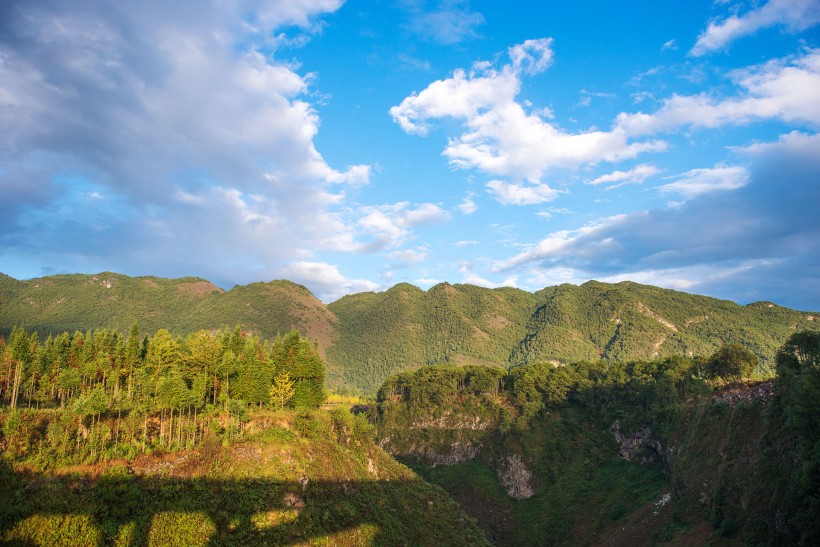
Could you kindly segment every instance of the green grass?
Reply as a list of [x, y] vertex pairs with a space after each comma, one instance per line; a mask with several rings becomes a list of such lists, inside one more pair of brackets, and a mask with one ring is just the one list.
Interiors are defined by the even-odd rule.
[[170, 545], [270, 545], [274, 544], [341, 545], [481, 545], [487, 542], [479, 528], [442, 489], [429, 484], [381, 451], [368, 439], [340, 437], [333, 415], [319, 411], [299, 418], [313, 423], [307, 435], [298, 432], [292, 423], [293, 413], [280, 416], [280, 424], [259, 433], [253, 439], [224, 446], [212, 441], [199, 450], [143, 457], [124, 465], [121, 461], [37, 473], [19, 465], [12, 468], [2, 459], [0, 482], [6, 501], [0, 504], [0, 542], [46, 544]]

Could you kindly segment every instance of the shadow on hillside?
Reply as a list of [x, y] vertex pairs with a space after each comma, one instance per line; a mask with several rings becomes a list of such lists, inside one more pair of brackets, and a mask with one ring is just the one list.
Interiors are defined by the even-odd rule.
[[226, 479], [159, 477], [128, 475], [108, 476], [92, 479], [85, 475], [65, 476], [14, 472], [0, 459], [0, 543], [18, 545], [69, 544], [124, 545], [168, 544], [185, 545], [290, 545], [325, 540], [330, 544], [359, 545], [453, 544], [453, 538], [459, 538], [465, 545], [484, 542], [474, 532], [460, 533], [465, 524], [444, 493], [419, 480], [326, 482], [318, 481], [287, 482], [265, 479]]

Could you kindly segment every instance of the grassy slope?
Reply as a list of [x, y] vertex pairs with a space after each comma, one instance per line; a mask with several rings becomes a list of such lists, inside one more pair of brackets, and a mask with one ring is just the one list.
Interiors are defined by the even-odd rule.
[[4, 499], [0, 504], [0, 541], [42, 544], [106, 544], [267, 545], [484, 545], [487, 541], [473, 521], [441, 489], [424, 482], [369, 441], [353, 441], [338, 434], [328, 413], [316, 412], [310, 420], [287, 413], [272, 414], [272, 420], [250, 439], [224, 447], [213, 441], [194, 451], [146, 456], [130, 462], [123, 461], [40, 473], [11, 468], [0, 459], [0, 480]]
[[334, 388], [345, 387], [371, 394], [393, 373], [433, 363], [474, 364], [506, 366], [543, 361], [614, 360], [648, 359], [678, 354], [709, 355], [725, 342], [743, 342], [760, 356], [766, 373], [777, 348], [796, 330], [817, 329], [820, 324], [812, 315], [761, 302], [742, 307], [736, 303], [628, 282], [613, 284], [589, 282], [580, 286], [566, 285], [546, 288], [534, 294], [512, 288], [486, 289], [468, 285], [439, 284], [426, 292], [404, 283], [383, 292], [352, 294], [325, 306], [303, 287], [283, 280], [239, 286], [224, 292], [202, 279], [133, 278], [104, 272], [96, 275], [61, 275], [23, 281], [0, 275], [0, 335], [8, 333], [15, 324], [46, 333], [111, 326], [125, 332], [136, 319], [145, 333], [165, 327], [179, 334], [240, 324], [244, 329], [269, 338], [294, 328], [317, 342], [328, 363], [328, 384]]

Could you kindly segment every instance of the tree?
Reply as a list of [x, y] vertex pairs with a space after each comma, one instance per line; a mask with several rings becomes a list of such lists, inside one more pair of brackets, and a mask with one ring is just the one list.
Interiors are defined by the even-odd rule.
[[805, 331], [793, 334], [778, 352], [776, 357], [777, 373], [776, 383], [778, 396], [775, 401], [775, 406], [780, 412], [784, 429], [790, 440], [790, 448], [793, 452], [795, 465], [791, 467], [787, 497], [793, 516], [793, 526], [799, 545], [820, 545], [820, 521], [817, 517], [820, 512], [820, 332]]
[[286, 404], [292, 399], [295, 393], [295, 382], [291, 380], [288, 373], [283, 374], [275, 377], [270, 389], [270, 396], [271, 404], [279, 404], [279, 408], [283, 409]]
[[740, 381], [745, 377], [750, 376], [752, 372], [759, 367], [759, 358], [752, 352], [740, 344], [734, 343], [724, 345], [711, 356], [707, 367], [708, 373], [711, 378], [719, 378]]

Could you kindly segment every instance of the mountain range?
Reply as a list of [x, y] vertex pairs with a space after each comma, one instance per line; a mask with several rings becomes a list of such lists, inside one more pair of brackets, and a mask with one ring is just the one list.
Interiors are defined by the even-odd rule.
[[802, 330], [817, 330], [820, 314], [789, 309], [769, 302], [756, 302], [743, 306], [733, 302], [630, 282], [611, 284], [591, 281], [578, 286], [567, 284], [549, 287], [532, 293], [513, 288], [488, 289], [471, 285], [440, 283], [426, 291], [404, 282], [384, 291], [352, 294], [326, 305], [303, 286], [282, 280], [238, 286], [226, 291], [201, 278], [132, 277], [106, 272], [93, 275], [68, 273], [21, 281], [0, 273], [0, 335], [9, 333], [15, 325], [39, 332], [41, 337], [65, 331], [112, 328], [125, 332], [136, 321], [144, 335], [165, 327], [177, 335], [238, 325], [244, 330], [268, 338], [296, 329], [315, 342], [327, 362], [329, 388], [372, 395], [390, 374], [428, 364], [472, 364], [507, 367], [536, 362], [562, 363], [603, 359], [617, 361], [647, 360], [674, 355], [709, 355], [724, 343], [738, 342], [755, 352], [761, 358], [761, 375], [771, 372], [775, 352], [792, 333]]

